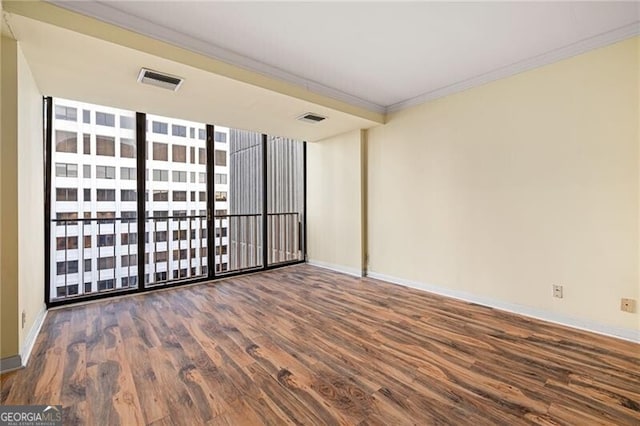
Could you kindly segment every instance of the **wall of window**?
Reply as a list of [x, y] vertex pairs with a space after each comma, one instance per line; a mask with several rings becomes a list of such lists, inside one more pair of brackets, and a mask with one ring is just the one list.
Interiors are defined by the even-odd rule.
[[136, 120], [133, 112], [56, 98], [53, 102], [54, 115], [51, 124], [52, 143], [51, 162], [56, 166], [50, 182], [52, 187], [51, 216], [54, 221], [51, 231], [49, 292], [50, 300], [62, 299], [72, 296], [92, 295], [108, 289], [113, 290], [135, 287], [137, 272], [136, 265], [128, 261], [136, 254], [136, 245], [127, 244], [136, 231], [136, 156], [135, 135], [132, 124]]
[[[207, 206], [206, 197], [198, 199], [187, 195], [193, 193], [207, 193], [207, 165], [206, 158], [207, 146], [205, 124], [154, 115], [147, 115], [146, 119], [152, 126], [147, 126], [146, 139], [151, 151], [147, 157], [146, 168], [146, 192], [151, 195], [145, 198], [146, 229], [151, 231], [149, 239], [146, 243], [146, 252], [151, 256], [146, 256], [145, 266], [145, 286], [156, 286], [181, 280], [209, 277], [208, 254]], [[219, 128], [218, 132], [225, 133], [229, 130], [225, 128]]]
[[[260, 134], [173, 118], [144, 114], [64, 99], [50, 101], [52, 120], [47, 130], [51, 148], [51, 171], [47, 184], [50, 190], [48, 218], [51, 224], [48, 244], [48, 302], [55, 304], [82, 297], [86, 298], [213, 278], [304, 259], [300, 246], [304, 205], [294, 202], [286, 206], [296, 210], [295, 214], [277, 226], [270, 216], [283, 214], [281, 201], [268, 211], [264, 196], [281, 197], [277, 192], [267, 190], [267, 169], [285, 166], [284, 157], [300, 160], [303, 143], [291, 141], [297, 150], [278, 150], [265, 156], [269, 145], [275, 146], [280, 142]], [[284, 239], [296, 241], [283, 256], [268, 253], [264, 241], [276, 242], [278, 232], [291, 233]], [[298, 171], [287, 163], [286, 167], [296, 171], [290, 180], [279, 184], [300, 184]], [[138, 237], [138, 229], [144, 230], [144, 239]], [[266, 160], [282, 156], [282, 160]], [[298, 193], [287, 189], [286, 194]]]

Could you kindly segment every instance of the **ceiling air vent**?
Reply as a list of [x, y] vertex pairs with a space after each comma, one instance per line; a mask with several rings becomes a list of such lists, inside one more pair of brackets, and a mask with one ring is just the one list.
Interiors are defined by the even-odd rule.
[[142, 68], [139, 74], [138, 78], [138, 82], [155, 86], [167, 89], [174, 91], [177, 91], [183, 82], [184, 80], [179, 77], [143, 68]]
[[310, 123], [317, 123], [325, 120], [327, 118], [317, 114], [311, 113], [305, 113], [297, 118], [298, 120]]

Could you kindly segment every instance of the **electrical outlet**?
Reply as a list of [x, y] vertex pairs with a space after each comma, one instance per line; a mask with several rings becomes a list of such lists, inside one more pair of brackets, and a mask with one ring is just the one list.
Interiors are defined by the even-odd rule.
[[563, 286], [559, 285], [553, 285], [553, 297], [559, 298], [563, 298]]
[[626, 298], [622, 298], [621, 301], [621, 310], [625, 312], [635, 313], [635, 301], [634, 299]]
[[22, 323], [21, 327], [24, 328], [26, 323], [26, 311], [22, 311], [21, 319], [21, 323]]

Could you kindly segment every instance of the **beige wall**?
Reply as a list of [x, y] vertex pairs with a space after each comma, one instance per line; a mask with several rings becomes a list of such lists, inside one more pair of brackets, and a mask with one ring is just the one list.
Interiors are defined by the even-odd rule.
[[[27, 336], [35, 326], [34, 321], [44, 308], [43, 299], [44, 272], [43, 187], [42, 98], [18, 44], [13, 40], [2, 36], [1, 134], [2, 138], [0, 152], [0, 201], [1, 205], [0, 222], [0, 358], [8, 358], [19, 354]], [[23, 310], [27, 313], [25, 327], [21, 327], [21, 314]]]
[[[640, 329], [638, 314], [620, 312], [620, 297], [639, 298], [639, 107], [638, 37], [406, 110], [390, 116], [386, 125], [369, 130], [368, 216], [370, 271], [380, 274], [537, 309], [559, 315], [626, 329]], [[551, 296], [552, 283], [564, 285], [565, 298], [557, 299]]]
[[361, 154], [364, 142], [364, 131], [354, 131], [317, 142], [307, 144], [307, 200], [308, 257], [310, 262], [339, 269], [348, 272], [360, 274], [363, 268], [362, 221], [363, 212], [362, 207], [363, 188]]
[[24, 311], [26, 315], [25, 325], [20, 327], [19, 342], [20, 348], [24, 348], [25, 338], [34, 325], [34, 321], [45, 308], [44, 301], [44, 207], [43, 164], [44, 155], [43, 148], [42, 97], [20, 48], [18, 45], [18, 206], [18, 252], [19, 314]]
[[0, 359], [16, 355], [19, 349], [18, 320], [18, 225], [17, 142], [17, 43], [13, 40], [2, 37], [2, 56], [1, 60], [2, 80], [0, 97], [2, 105], [1, 110], [2, 116], [0, 150], [0, 196], [1, 202], [0, 225], [0, 335]]

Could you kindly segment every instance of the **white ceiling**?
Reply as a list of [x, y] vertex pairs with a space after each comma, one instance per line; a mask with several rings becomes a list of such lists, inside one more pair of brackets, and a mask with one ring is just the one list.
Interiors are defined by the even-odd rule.
[[[311, 141], [315, 141], [355, 129], [370, 128], [378, 123], [343, 112], [252, 85], [200, 69], [22, 16], [6, 13], [8, 26], [18, 41], [38, 87], [44, 95], [69, 99], [195, 121], [250, 130]], [[142, 66], [183, 77], [185, 82], [177, 92], [138, 83], [136, 78]], [[311, 111], [330, 118], [320, 123], [309, 124], [295, 119], [301, 114]]]
[[570, 48], [597, 39], [606, 44], [638, 33], [640, 18], [640, 2], [488, 2], [456, 3], [434, 2], [353, 2], [349, 3], [331, 2], [179, 2], [165, 1], [67, 2], [53, 1], [59, 5], [164, 41], [306, 87], [311, 90], [380, 112], [453, 87], [511, 67], [514, 72], [541, 65], [543, 56], [556, 60], [579, 52]]

